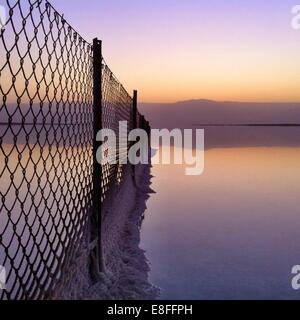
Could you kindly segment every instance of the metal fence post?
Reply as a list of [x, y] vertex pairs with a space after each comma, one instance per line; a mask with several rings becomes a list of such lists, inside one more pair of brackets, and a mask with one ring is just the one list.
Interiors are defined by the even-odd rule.
[[[133, 104], [132, 123], [132, 130], [137, 129], [137, 117], [138, 113], [137, 106], [137, 94], [138, 96], [137, 90], [134, 90], [133, 93]], [[136, 178], [135, 165], [132, 165], [133, 179], [134, 184], [136, 185]]]
[[133, 129], [136, 129], [137, 127], [137, 90], [134, 90], [133, 95]]
[[146, 129], [145, 122], [145, 117], [144, 116], [140, 117], [142, 118], [142, 129], [145, 130]]
[[151, 147], [151, 129], [149, 121], [147, 121], [147, 131], [149, 143], [150, 149]]
[[101, 230], [102, 221], [101, 217], [101, 190], [101, 178], [102, 168], [100, 163], [98, 163], [96, 156], [97, 149], [101, 146], [101, 142], [98, 142], [96, 138], [97, 134], [102, 128], [102, 42], [96, 38], [93, 41], [93, 102], [94, 100], [93, 109], [94, 118], [93, 123], [93, 189], [92, 200], [93, 204], [91, 222], [91, 241], [96, 243], [92, 252], [92, 259], [91, 272], [93, 277], [97, 278], [100, 272], [104, 271], [104, 267], [102, 251]]

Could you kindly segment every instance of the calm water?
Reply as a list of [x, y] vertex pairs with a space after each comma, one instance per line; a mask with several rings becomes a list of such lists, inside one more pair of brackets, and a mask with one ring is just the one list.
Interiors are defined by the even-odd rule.
[[[51, 149], [48, 145], [42, 146], [31, 144], [26, 145], [20, 144], [14, 146], [10, 144], [2, 144], [0, 152], [0, 195], [5, 195], [0, 201], [0, 265], [5, 266], [8, 276], [6, 286], [14, 298], [20, 298], [19, 285], [19, 277], [29, 281], [28, 286], [36, 280], [36, 275], [43, 278], [39, 281], [41, 285], [48, 284], [48, 270], [55, 273], [58, 265], [58, 257], [69, 250], [70, 240], [74, 241], [81, 236], [82, 228], [78, 221], [85, 222], [87, 214], [85, 208], [89, 207], [89, 197], [91, 178], [91, 148], [52, 146]], [[25, 252], [21, 248], [25, 246]], [[20, 240], [16, 235], [20, 235]]]
[[185, 176], [183, 166], [153, 166], [152, 188], [157, 192], [149, 199], [145, 221], [142, 228], [142, 246], [146, 251], [151, 264], [150, 281], [161, 288], [161, 299], [271, 299], [284, 298], [300, 299], [300, 291], [294, 291], [291, 286], [291, 267], [300, 262], [300, 148], [262, 147], [253, 148], [219, 148], [207, 150], [205, 154], [205, 174], [195, 177]]

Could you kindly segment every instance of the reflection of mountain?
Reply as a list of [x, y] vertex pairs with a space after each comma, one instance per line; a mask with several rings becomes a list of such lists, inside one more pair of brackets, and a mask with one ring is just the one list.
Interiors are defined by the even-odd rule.
[[229, 102], [219, 102], [204, 100], [192, 100], [190, 101], [180, 102], [172, 104], [140, 104], [139, 108], [151, 122], [153, 126], [160, 128], [164, 127], [171, 128], [177, 127], [180, 128], [189, 128], [196, 123], [218, 123], [222, 124], [227, 123], [257, 123], [300, 122], [300, 103], [251, 103]]
[[49, 123], [72, 124], [77, 123], [84, 124], [92, 119], [92, 103], [78, 103], [74, 104], [62, 103], [48, 103], [46, 102], [41, 105], [39, 104], [28, 105], [30, 104], [23, 103], [18, 107], [17, 105], [12, 103], [0, 108], [0, 122], [4, 123], [8, 122], [10, 115], [12, 123], [21, 123], [23, 120], [26, 124], [30, 124], [34, 122], [39, 123]]
[[[91, 104], [54, 104], [44, 103], [42, 106], [38, 104], [29, 105], [24, 103], [19, 108], [14, 104], [7, 104], [5, 108], [0, 108], [0, 136], [3, 144], [12, 144], [16, 137], [16, 144], [26, 144], [28, 143], [33, 145], [37, 144], [43, 146], [48, 144], [58, 146], [67, 145], [80, 146], [85, 144], [89, 147], [92, 140], [93, 129], [92, 122], [93, 117]], [[11, 125], [8, 127], [9, 119], [9, 115], [11, 118]]]
[[[233, 124], [245, 123], [249, 124], [254, 123], [300, 123], [300, 103], [253, 103], [231, 102], [219, 102], [204, 100], [193, 100], [171, 104], [153, 104], [143, 103], [139, 105], [140, 110], [150, 121], [153, 128], [166, 128], [170, 129], [175, 128], [196, 128], [192, 125], [201, 124]], [[220, 147], [241, 146], [300, 146], [300, 127], [290, 128], [292, 127], [207, 127], [205, 133], [205, 142], [207, 147], [220, 146]]]

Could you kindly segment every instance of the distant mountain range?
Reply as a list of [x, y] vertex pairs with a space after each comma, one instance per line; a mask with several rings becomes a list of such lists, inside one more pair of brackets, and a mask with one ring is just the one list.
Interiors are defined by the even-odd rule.
[[234, 102], [227, 101], [221, 102], [200, 99], [202, 100], [194, 100], [182, 101], [174, 103], [141, 103], [139, 106], [141, 113], [146, 115], [153, 127], [162, 128], [164, 127], [169, 128], [192, 128], [194, 124], [222, 124], [265, 123], [300, 123], [300, 103], [268, 103]]
[[[220, 102], [200, 99], [202, 100], [192, 100], [173, 103], [139, 103], [139, 110], [150, 121], [152, 128], [165, 128], [169, 129], [178, 128], [182, 129], [201, 128], [206, 124], [217, 124], [221, 125], [228, 124], [278, 124], [282, 123], [289, 124], [300, 123], [300, 103], [256, 103], [234, 102]], [[54, 140], [54, 134], [75, 139], [79, 129], [82, 134], [91, 134], [90, 124], [92, 120], [92, 105], [74, 105], [60, 106], [54, 105], [50, 108], [48, 104], [42, 106], [34, 104], [31, 108], [26, 104], [21, 104], [22, 114], [17, 110], [13, 112], [16, 108], [12, 103], [7, 106], [13, 116], [12, 121], [17, 123], [22, 122], [23, 116], [27, 126], [25, 132], [29, 132], [33, 144], [39, 131], [40, 140]], [[300, 127], [272, 127], [263, 126], [259, 127], [205, 127], [205, 141], [206, 147], [259, 146], [300, 146]], [[35, 131], [30, 129], [35, 115], [37, 123], [47, 122], [47, 130], [38, 124]], [[0, 113], [0, 124], [8, 122], [8, 114], [4, 108]], [[10, 130], [3, 142], [8, 144], [12, 142], [13, 134]], [[18, 138], [18, 143], [23, 143], [26, 137], [24, 129]], [[49, 131], [52, 121], [54, 122], [54, 127]], [[62, 128], [55, 124], [67, 124]], [[15, 131], [21, 126], [15, 125]], [[4, 125], [0, 130], [6, 130]]]
[[195, 128], [205, 128], [205, 141], [206, 147], [228, 147], [243, 146], [247, 147], [252, 146], [300, 146], [300, 127], [230, 127], [204, 127], [204, 124], [277, 124], [283, 123], [300, 124], [300, 103], [262, 103], [232, 102], [228, 101], [220, 102], [202, 99], [198, 100], [181, 101], [176, 103], [139, 103], [139, 111], [150, 121], [152, 128], [165, 128], [169, 129], [178, 128], [182, 129]]

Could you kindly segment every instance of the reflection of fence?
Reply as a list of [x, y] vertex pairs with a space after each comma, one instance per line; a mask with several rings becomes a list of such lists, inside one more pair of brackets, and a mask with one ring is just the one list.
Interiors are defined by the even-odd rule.
[[92, 261], [98, 265], [101, 257], [100, 234], [101, 221], [100, 208], [109, 190], [122, 182], [123, 165], [101, 166], [95, 162], [95, 153], [97, 146], [95, 135], [100, 128], [105, 127], [118, 131], [118, 120], [128, 120], [131, 129], [137, 121], [145, 128], [150, 125], [135, 111], [136, 99], [132, 99], [110, 70], [102, 58], [100, 41], [95, 40], [92, 45], [85, 41], [46, 0], [7, 0], [6, 5], [9, 12], [5, 29], [0, 31], [0, 89], [1, 95], [0, 116], [0, 265], [5, 266], [7, 273], [6, 290], [0, 291], [0, 299], [38, 299], [51, 298], [75, 256], [80, 242], [87, 231], [91, 232], [91, 243], [97, 244], [91, 250]]

